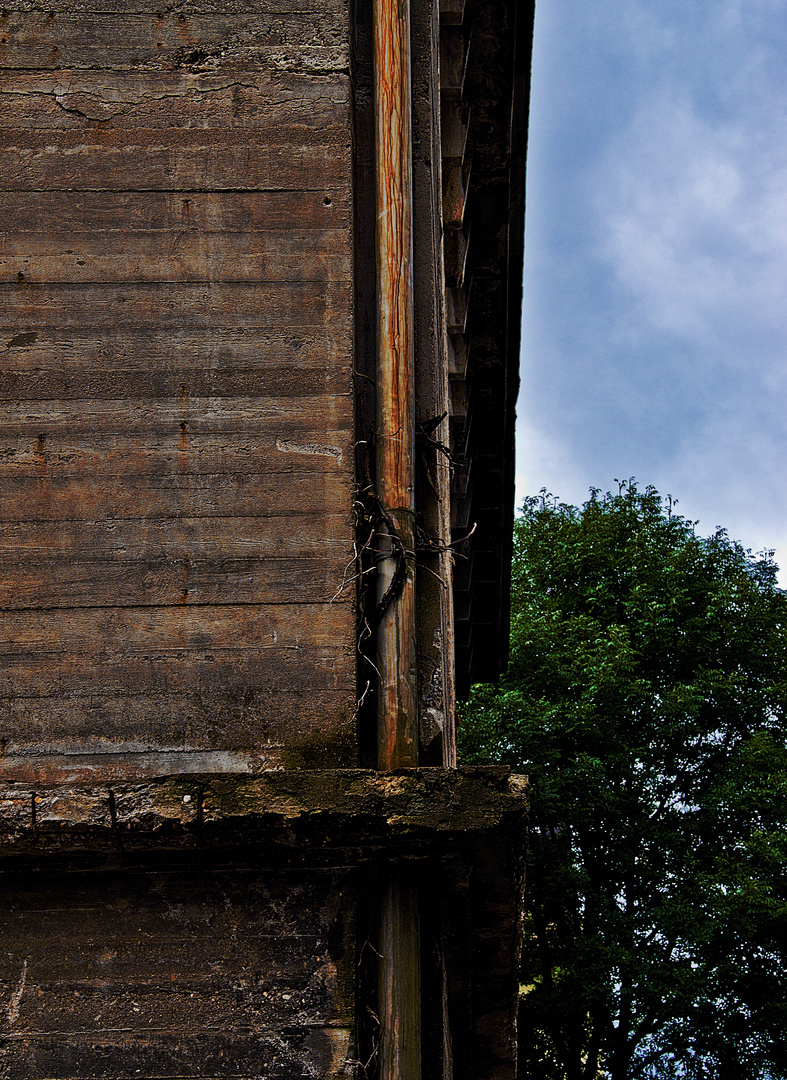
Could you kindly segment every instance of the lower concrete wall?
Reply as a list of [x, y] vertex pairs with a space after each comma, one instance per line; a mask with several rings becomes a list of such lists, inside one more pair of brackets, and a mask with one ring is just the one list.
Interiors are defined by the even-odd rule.
[[526, 798], [524, 781], [502, 769], [432, 769], [381, 774], [363, 770], [305, 770], [171, 777], [113, 785], [0, 783], [0, 1080], [355, 1080], [373, 1080], [387, 1032], [381, 1020], [378, 988], [383, 964], [394, 962], [383, 943], [382, 901], [391, 873], [407, 880], [415, 891], [420, 932], [422, 1080], [516, 1080], [515, 1026]]
[[162, 1078], [329, 1078], [349, 1074], [354, 955], [342, 956], [348, 904], [342, 873], [336, 870], [215, 869], [163, 866], [95, 872], [77, 869], [4, 875], [2, 946], [0, 950], [0, 1076], [5, 1080], [70, 1080]]

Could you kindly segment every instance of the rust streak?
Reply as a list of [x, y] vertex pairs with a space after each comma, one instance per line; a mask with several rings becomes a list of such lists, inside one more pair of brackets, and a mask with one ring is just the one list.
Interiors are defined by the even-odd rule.
[[380, 597], [390, 588], [403, 549], [408, 565], [402, 590], [381, 619], [378, 635], [378, 666], [380, 673], [378, 737], [378, 767], [384, 770], [417, 765], [417, 735], [414, 576], [411, 554], [413, 547], [414, 491], [413, 462], [414, 440], [414, 337], [413, 327], [411, 114], [409, 6], [406, 0], [376, 0], [374, 21], [375, 63], [378, 334], [377, 480], [379, 497], [395, 528], [380, 538]]
[[[378, 769], [383, 771], [418, 766], [418, 736], [414, 583], [414, 337], [412, 227], [412, 149], [409, 0], [374, 0], [374, 30], [377, 228], [376, 232], [378, 352], [377, 385], [377, 493], [387, 522], [378, 539], [379, 598], [388, 597], [395, 582], [394, 600], [386, 607], [378, 626], [377, 653], [380, 692], [378, 706]], [[379, 909], [381, 953], [378, 988], [381, 1035], [379, 1074], [381, 1080], [421, 1080], [420, 988], [420, 952], [417, 926], [418, 892], [398, 868], [393, 868]]]

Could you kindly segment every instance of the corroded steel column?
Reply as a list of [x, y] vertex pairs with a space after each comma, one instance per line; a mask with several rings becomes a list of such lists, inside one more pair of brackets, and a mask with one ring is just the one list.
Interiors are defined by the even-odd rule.
[[[381, 612], [377, 642], [377, 664], [379, 672], [378, 729], [378, 769], [385, 771], [418, 765], [418, 732], [414, 576], [414, 340], [412, 228], [412, 139], [409, 0], [374, 0], [375, 125], [376, 129], [377, 397], [377, 489], [382, 521], [379, 537], [378, 600]], [[378, 993], [381, 1028], [380, 1080], [421, 1080], [420, 987], [420, 942], [417, 889], [403, 868], [392, 866], [381, 897]]]
[[421, 1008], [419, 916], [417, 890], [402, 867], [393, 867], [383, 893], [380, 924], [378, 995], [381, 1030], [379, 1075], [382, 1080], [421, 1080]]
[[381, 675], [378, 708], [378, 768], [386, 770], [418, 764], [414, 573], [414, 353], [412, 239], [412, 144], [409, 0], [374, 0], [374, 59], [375, 63], [377, 316], [378, 326], [377, 416], [377, 492], [385, 520], [380, 539], [378, 598], [383, 611], [378, 630], [377, 664]]

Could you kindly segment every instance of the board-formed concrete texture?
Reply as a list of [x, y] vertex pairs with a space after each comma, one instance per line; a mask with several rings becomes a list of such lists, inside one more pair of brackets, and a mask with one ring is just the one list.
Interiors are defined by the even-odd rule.
[[341, 874], [336, 871], [255, 869], [241, 864], [222, 868], [171, 865], [151, 868], [9, 875], [4, 883], [4, 942], [0, 955], [0, 990], [5, 1004], [0, 1045], [0, 1074], [7, 1080], [47, 1080], [53, 1078], [133, 1080], [137, 1077], [213, 1077], [298, 1078], [346, 1076], [353, 1011], [352, 964], [343, 963]]
[[59, 776], [112, 776], [269, 767], [316, 752], [324, 764], [355, 764], [353, 589], [336, 595], [352, 552], [350, 511], [353, 473], [351, 147], [348, 9], [343, 0], [307, 0], [159, 5], [139, 0], [9, 4], [0, 17], [0, 232], [0, 337], [4, 363], [0, 381], [0, 649], [3, 655], [0, 710], [6, 770], [23, 780]]
[[343, 769], [160, 778], [103, 788], [85, 784], [42, 785], [32, 795], [25, 784], [0, 784], [0, 896], [4, 914], [0, 958], [0, 1075], [6, 1080], [257, 1080], [364, 1076], [358, 1062], [372, 1063], [380, 1039], [374, 983], [379, 895], [392, 866], [416, 882], [421, 897], [424, 1078], [513, 1078], [516, 957], [519, 937], [525, 783], [502, 769], [423, 769], [389, 774]]
[[[517, 980], [527, 783], [504, 768], [456, 769], [456, 692], [505, 664], [528, 83], [532, 0], [409, 0], [411, 146], [402, 138], [389, 156], [411, 165], [412, 259], [397, 256], [395, 272], [412, 273], [408, 507], [386, 506], [379, 453], [382, 388], [375, 244], [380, 150], [375, 146], [373, 14], [381, 4], [401, 29], [409, 5], [382, 0], [11, 0], [0, 9], [0, 687], [0, 1080], [515, 1080]], [[400, 771], [373, 772], [387, 719], [377, 705], [385, 595], [377, 584], [392, 511], [411, 514], [398, 576], [414, 594], [404, 649], [412, 755]], [[409, 1065], [400, 1076], [392, 1045], [405, 1030]]]

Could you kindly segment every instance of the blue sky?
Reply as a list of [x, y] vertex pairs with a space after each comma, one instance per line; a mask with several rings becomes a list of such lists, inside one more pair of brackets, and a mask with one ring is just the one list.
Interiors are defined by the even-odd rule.
[[589, 487], [614, 488], [614, 479], [632, 476], [678, 498], [678, 509], [706, 533], [719, 524], [752, 549], [775, 548], [787, 584], [787, 5], [778, 0], [537, 0], [528, 171], [522, 385], [518, 414], [518, 499], [545, 486], [566, 502], [584, 502]]

